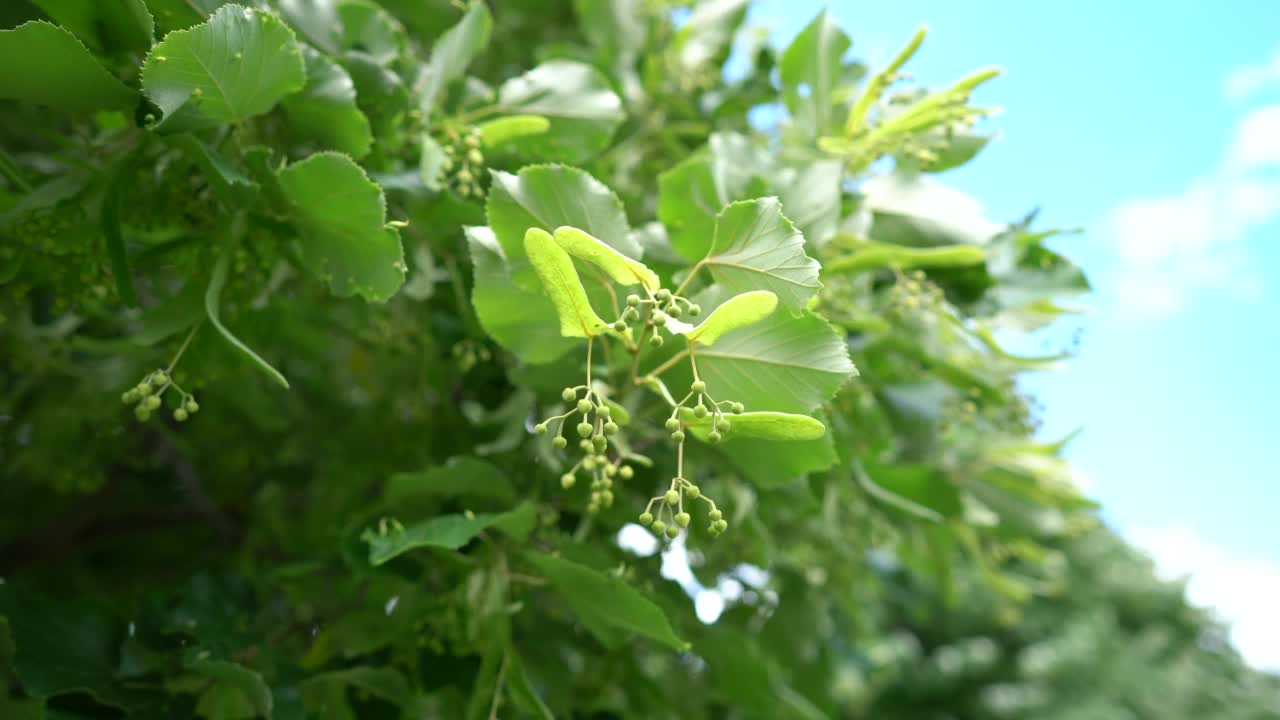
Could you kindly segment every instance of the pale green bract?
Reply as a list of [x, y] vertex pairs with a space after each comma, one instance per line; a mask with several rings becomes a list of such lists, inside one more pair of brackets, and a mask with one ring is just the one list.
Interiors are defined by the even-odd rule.
[[549, 295], [559, 317], [561, 335], [568, 337], [592, 337], [605, 332], [606, 324], [594, 311], [571, 259], [559, 246], [550, 234], [538, 228], [531, 228], [525, 234], [524, 247], [529, 260]]
[[555, 229], [554, 239], [568, 254], [591, 263], [606, 272], [612, 280], [624, 286], [640, 284], [650, 291], [656, 291], [660, 285], [659, 277], [644, 264], [628, 257], [579, 229], [565, 226]]
[[726, 333], [758, 322], [771, 314], [777, 306], [777, 295], [764, 289], [740, 294], [730, 298], [720, 305], [700, 324], [684, 332], [688, 340], [709, 346]]

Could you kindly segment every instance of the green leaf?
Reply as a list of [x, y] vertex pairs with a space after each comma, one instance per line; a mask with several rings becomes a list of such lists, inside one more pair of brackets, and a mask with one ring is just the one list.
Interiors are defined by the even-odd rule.
[[606, 627], [646, 636], [678, 651], [686, 650], [689, 646], [676, 635], [660, 608], [618, 577], [600, 573], [588, 567], [552, 555], [530, 552], [524, 555], [542, 574], [589, 628]]
[[494, 522], [500, 516], [493, 514], [484, 513], [480, 514], [455, 514], [439, 516], [404, 528], [369, 528], [362, 533], [361, 538], [369, 547], [369, 563], [374, 566], [379, 566], [411, 550], [430, 547], [452, 550], [461, 548]]
[[720, 453], [739, 469], [743, 476], [760, 488], [779, 487], [812, 473], [832, 467], [838, 460], [832, 433], [825, 432], [825, 425], [820, 420], [804, 416], [787, 416], [804, 420], [786, 420], [786, 426], [771, 429], [757, 428], [752, 430], [779, 435], [790, 433], [791, 437], [771, 439], [744, 434], [738, 435], [738, 420], [747, 414], [728, 417], [733, 427], [717, 447]]
[[[958, 487], [949, 481], [938, 467], [924, 464], [890, 464], [864, 463], [861, 470], [855, 466], [855, 472], [864, 474], [864, 484], [869, 483], [883, 492], [872, 495], [909, 513], [927, 517], [931, 514], [934, 519], [958, 517], [964, 512]], [[922, 513], [912, 507], [926, 509], [927, 513]], [[894, 498], [887, 498], [883, 493], [890, 493]]]
[[120, 211], [121, 197], [126, 186], [125, 175], [134, 170], [133, 162], [123, 161], [113, 174], [111, 182], [104, 196], [100, 220], [113, 278], [120, 298], [128, 307], [138, 307], [138, 300], [134, 286], [127, 252], [124, 243], [120, 219]]
[[174, 296], [160, 299], [150, 308], [144, 312], [141, 318], [142, 329], [131, 337], [132, 342], [141, 346], [151, 346], [191, 327], [204, 318], [205, 312], [203, 304], [204, 288], [198, 280], [191, 280]]
[[229, 248], [221, 253], [215, 263], [210, 281], [204, 296], [204, 304], [207, 317], [220, 334], [236, 349], [281, 386], [288, 389], [290, 385], [283, 375], [225, 327], [221, 321], [219, 308], [221, 295], [226, 283], [230, 257], [233, 251]]
[[578, 228], [607, 244], [626, 256], [639, 259], [642, 251], [629, 235], [630, 229], [621, 203], [610, 189], [582, 170], [559, 165], [536, 165], [522, 168], [517, 175], [494, 170], [486, 208], [489, 225], [501, 246], [513, 280], [529, 289], [538, 288], [538, 281], [526, 256], [523, 244], [525, 233], [532, 226], [550, 233], [562, 225]]
[[513, 280], [503, 253], [492, 230], [487, 227], [467, 227], [466, 232], [473, 270], [472, 305], [481, 326], [494, 340], [526, 362], [533, 364], [547, 363], [559, 358], [579, 343], [575, 340], [547, 330], [547, 322], [556, 315], [556, 308], [544, 292], [525, 288]]
[[795, 311], [803, 310], [822, 285], [818, 279], [819, 263], [805, 254], [803, 237], [783, 214], [776, 197], [732, 203], [718, 215], [712, 246], [704, 263], [721, 286], [730, 292], [739, 293], [762, 289], [774, 292], [783, 306]]
[[524, 666], [524, 662], [514, 648], [508, 648], [506, 657], [507, 673], [507, 689], [510, 693], [515, 704], [526, 713], [542, 720], [555, 720], [554, 715], [538, 694], [532, 683]]
[[850, 39], [835, 23], [825, 8], [798, 34], [782, 55], [779, 64], [780, 77], [785, 101], [793, 117], [808, 128], [812, 137], [826, 136], [837, 122], [837, 108], [834, 98], [843, 73], [842, 58], [851, 45]]
[[197, 137], [189, 133], [181, 133], [168, 138], [170, 144], [183, 150], [203, 171], [210, 184], [227, 204], [234, 207], [247, 203], [258, 188], [257, 184]]
[[555, 242], [570, 255], [588, 262], [602, 269], [617, 283], [624, 286], [640, 284], [652, 292], [660, 288], [660, 280], [656, 274], [642, 263], [626, 256], [585, 232], [573, 227], [560, 227], [554, 231]]
[[525, 156], [549, 161], [580, 162], [595, 155], [605, 148], [616, 129], [626, 117], [620, 100], [597, 70], [587, 64], [565, 60], [552, 60], [541, 64], [523, 75], [508, 80], [499, 88], [497, 104], [506, 112], [524, 115], [539, 115], [549, 120], [549, 128], [545, 133], [531, 134], [510, 140], [507, 145]]
[[115, 658], [122, 628], [98, 606], [66, 603], [33, 592], [8, 581], [0, 585], [0, 617], [6, 618], [14, 649], [12, 670], [28, 694], [39, 698], [75, 692], [88, 692], [100, 703], [126, 709], [138, 704], [138, 693], [123, 686], [115, 676]]
[[[807, 441], [822, 438], [826, 432], [825, 425], [820, 421], [807, 415], [773, 412], [747, 412], [740, 414], [723, 416], [731, 423], [730, 431], [722, 434], [725, 439], [749, 438], [778, 441]], [[710, 414], [699, 419], [686, 407], [682, 413], [684, 425], [699, 439], [704, 439], [713, 428], [713, 419]]]
[[538, 228], [530, 228], [526, 233], [524, 246], [527, 255], [556, 309], [560, 324], [560, 334], [565, 337], [592, 337], [606, 332], [607, 324], [594, 312], [571, 258], [557, 244], [550, 234]]
[[844, 175], [843, 163], [838, 160], [821, 160], [805, 164], [797, 168], [789, 167], [775, 169], [770, 176], [787, 215], [801, 231], [811, 247], [821, 248], [836, 234], [843, 212], [842, 204], [843, 196], [841, 185]]
[[980, 264], [986, 261], [986, 254], [982, 247], [971, 245], [951, 245], [922, 248], [909, 247], [884, 243], [866, 243], [852, 253], [830, 260], [824, 268], [825, 273], [854, 273], [887, 268], [907, 269], [949, 267], [962, 267]]
[[397, 505], [418, 497], [479, 497], [512, 502], [515, 498], [515, 490], [505, 474], [489, 462], [466, 456], [450, 458], [445, 464], [415, 472], [397, 473], [389, 477], [383, 496], [390, 505]]
[[13, 99], [45, 105], [67, 112], [90, 112], [100, 110], [132, 111], [138, 100], [137, 93], [120, 82], [98, 63], [83, 44], [67, 30], [43, 21], [26, 22], [11, 30], [0, 30], [0, 66], [5, 69], [0, 75], [0, 99]]
[[[229, 703], [235, 703], [234, 695], [239, 695], [258, 716], [270, 718], [272, 714], [273, 698], [271, 691], [260, 674], [234, 662], [200, 659], [186, 664], [187, 669], [212, 680], [222, 687], [223, 693], [205, 697], [217, 698], [213, 703], [201, 697], [201, 704], [212, 707], [222, 707]], [[203, 713], [205, 717], [214, 718], [226, 717], [224, 713], [215, 712]]]
[[756, 323], [773, 313], [777, 305], [777, 296], [767, 290], [756, 290], [733, 296], [720, 305], [697, 326], [684, 332], [689, 342], [697, 342], [708, 346], [712, 345], [724, 334]]
[[300, 48], [291, 29], [274, 14], [231, 4], [222, 7], [206, 22], [190, 29], [171, 32], [151, 50], [142, 68], [142, 82], [145, 93], [165, 114], [157, 126], [169, 129], [192, 129], [222, 123], [238, 123], [248, 118], [268, 112], [283, 98], [302, 89], [306, 81], [305, 67]]
[[507, 116], [479, 124], [477, 128], [480, 132], [483, 145], [487, 148], [494, 148], [517, 139], [548, 132], [551, 126], [550, 121], [542, 115], [525, 114]]
[[423, 78], [420, 84], [420, 109], [424, 116], [429, 116], [440, 101], [439, 95], [449, 83], [463, 76], [467, 68], [473, 60], [488, 44], [493, 21], [488, 9], [482, 1], [475, 0], [460, 21], [437, 39], [432, 48], [430, 58], [423, 71]]
[[349, 74], [340, 66], [310, 47], [303, 47], [307, 79], [302, 91], [283, 99], [282, 106], [292, 127], [299, 137], [348, 154], [357, 159], [367, 155], [373, 143], [372, 133], [368, 119], [357, 106], [355, 86]]
[[754, 180], [760, 173], [771, 172], [772, 162], [765, 149], [754, 144], [745, 136], [733, 133], [713, 133], [705, 150], [686, 159], [659, 177], [658, 217], [667, 228], [672, 247], [686, 259], [692, 262], [704, 258], [711, 248], [717, 215], [730, 202], [744, 198], [750, 189], [765, 192], [764, 184]]
[[492, 527], [502, 532], [518, 542], [525, 542], [537, 526], [537, 507], [534, 503], [526, 501], [513, 510], [500, 514], [492, 523]]
[[132, 51], [142, 53], [149, 49], [153, 41], [154, 30], [152, 16], [143, 0], [117, 0], [113, 2], [102, 2], [98, 0], [30, 0], [46, 13], [55, 23], [72, 32], [89, 48], [99, 52], [114, 51]]
[[335, 685], [352, 687], [387, 701], [399, 708], [405, 708], [413, 700], [413, 692], [403, 674], [390, 667], [358, 666], [320, 673], [307, 678], [304, 682], [303, 693], [315, 696], [317, 686]]
[[299, 240], [303, 262], [314, 275], [326, 282], [334, 293], [340, 296], [358, 295], [369, 301], [385, 302], [403, 285], [407, 270], [398, 231], [386, 224], [385, 198], [380, 187], [369, 179], [364, 170], [348, 157], [339, 153], [325, 152], [315, 154], [280, 171], [278, 175], [283, 193], [292, 207], [294, 219], [302, 231]]
[[157, 28], [162, 34], [175, 30], [186, 29], [203, 22], [220, 7], [226, 4], [226, 0], [145, 0], [146, 4], [157, 24]]
[[714, 348], [697, 350], [699, 374], [716, 398], [740, 401], [751, 411], [807, 412], [827, 401], [854, 371], [843, 339], [824, 319], [808, 313], [795, 317], [782, 313], [775, 313], [757, 324], [728, 333], [719, 339]]

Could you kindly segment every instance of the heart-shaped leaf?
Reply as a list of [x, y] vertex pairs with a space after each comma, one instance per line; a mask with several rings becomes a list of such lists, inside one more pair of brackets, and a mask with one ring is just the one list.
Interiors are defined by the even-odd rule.
[[0, 98], [27, 101], [69, 112], [90, 112], [98, 110], [130, 110], [138, 101], [137, 93], [123, 84], [102, 67], [79, 40], [65, 29], [42, 21], [26, 22], [13, 30], [0, 30], [0, 87]]
[[805, 310], [809, 301], [822, 286], [818, 279], [820, 264], [805, 254], [803, 236], [782, 213], [780, 204], [776, 197], [731, 203], [717, 216], [713, 244], [704, 263], [722, 287], [731, 292], [738, 293], [764, 288], [775, 293], [782, 304], [793, 311]]

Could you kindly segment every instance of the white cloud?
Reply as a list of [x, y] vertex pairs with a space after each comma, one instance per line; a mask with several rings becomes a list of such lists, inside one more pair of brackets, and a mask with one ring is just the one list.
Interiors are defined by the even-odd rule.
[[1179, 309], [1190, 292], [1205, 289], [1224, 290], [1241, 297], [1254, 297], [1262, 292], [1262, 284], [1243, 242], [1254, 230], [1280, 219], [1280, 181], [1275, 174], [1280, 168], [1280, 104], [1258, 108], [1242, 117], [1217, 171], [1189, 184], [1181, 191], [1171, 195], [1130, 199], [1113, 208], [1104, 222], [1105, 232], [1115, 241], [1121, 262], [1116, 286], [1122, 309], [1145, 317], [1167, 315]]
[[1261, 63], [1243, 66], [1233, 69], [1226, 77], [1224, 83], [1224, 93], [1229, 99], [1238, 100], [1251, 96], [1270, 87], [1280, 85], [1280, 51], [1277, 51], [1272, 57]]
[[1195, 605], [1212, 609], [1229, 625], [1232, 642], [1247, 662], [1258, 669], [1280, 671], [1280, 615], [1274, 611], [1280, 601], [1280, 564], [1234, 551], [1211, 541], [1186, 526], [1134, 528], [1126, 534], [1131, 542], [1151, 555], [1161, 576], [1167, 579], [1189, 578], [1187, 589], [1188, 600]]

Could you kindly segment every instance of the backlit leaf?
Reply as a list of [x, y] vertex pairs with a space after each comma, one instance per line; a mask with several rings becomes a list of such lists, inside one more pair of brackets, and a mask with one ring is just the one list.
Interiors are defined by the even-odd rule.
[[652, 292], [660, 288], [660, 281], [657, 275], [642, 263], [626, 256], [585, 232], [573, 227], [560, 227], [555, 230], [554, 239], [569, 255], [586, 261], [605, 271], [613, 281], [625, 286], [640, 284]]
[[605, 331], [606, 323], [594, 312], [571, 258], [556, 243], [552, 236], [539, 228], [529, 228], [524, 241], [526, 254], [556, 309], [560, 322], [561, 335], [567, 337], [592, 337]]
[[719, 284], [729, 292], [740, 293], [766, 288], [776, 294], [780, 303], [793, 311], [803, 310], [822, 284], [818, 281], [819, 263], [805, 254], [803, 237], [783, 214], [776, 197], [732, 203], [717, 216], [713, 244], [704, 262]]

